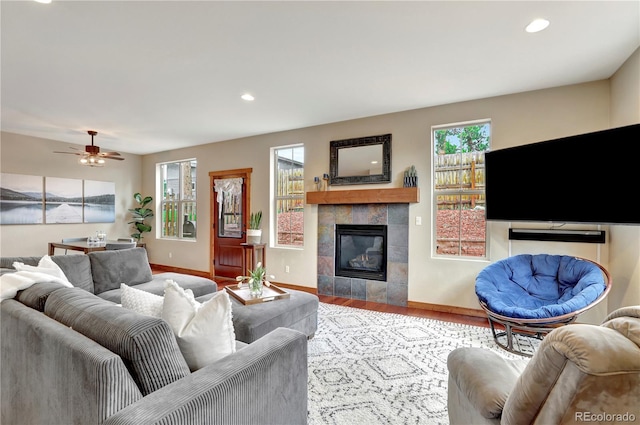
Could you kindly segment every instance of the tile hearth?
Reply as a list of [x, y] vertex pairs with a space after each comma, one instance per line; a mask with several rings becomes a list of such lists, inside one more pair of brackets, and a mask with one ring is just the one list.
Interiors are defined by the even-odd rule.
[[[409, 203], [403, 203], [397, 204], [388, 204], [323, 205], [318, 205], [318, 294], [400, 306], [406, 306], [408, 297], [408, 257]], [[335, 224], [358, 224], [387, 225], [387, 276], [386, 281], [381, 281], [335, 276]]]

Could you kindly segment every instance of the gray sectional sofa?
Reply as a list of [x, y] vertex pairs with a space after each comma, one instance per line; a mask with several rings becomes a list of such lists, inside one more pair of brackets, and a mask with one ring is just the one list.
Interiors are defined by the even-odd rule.
[[[92, 293], [101, 298], [117, 303], [121, 302], [121, 283], [158, 295], [164, 295], [164, 280], [171, 279], [184, 289], [191, 289], [198, 302], [206, 302], [217, 290], [217, 284], [210, 279], [189, 275], [169, 272], [153, 274], [149, 265], [147, 254], [144, 248], [92, 252], [86, 255], [67, 255], [51, 256], [52, 260], [59, 266], [73, 285]], [[237, 340], [247, 343], [252, 343], [278, 327], [285, 327], [303, 332], [309, 338], [313, 336], [317, 328], [317, 312], [319, 301], [316, 295], [301, 291], [289, 290], [289, 298], [272, 302], [247, 306], [232, 298], [233, 322]], [[1, 257], [0, 262], [0, 274], [15, 271], [12, 267], [13, 262], [18, 261], [35, 267], [42, 257]]]
[[[135, 288], [159, 295], [164, 294], [164, 280], [172, 279], [185, 289], [191, 289], [196, 297], [216, 292], [218, 288], [215, 282], [206, 278], [171, 272], [152, 274], [145, 248], [133, 248], [135, 249], [100, 251], [92, 252], [87, 255], [65, 255], [51, 256], [52, 260], [61, 268], [67, 278], [74, 286], [85, 290], [107, 300], [120, 304], [121, 296], [120, 284], [124, 283]], [[36, 266], [42, 257], [1, 257], [0, 262], [0, 272], [4, 273], [15, 271], [11, 265], [16, 261], [29, 265]]]
[[[141, 249], [97, 252], [86, 255], [52, 256], [75, 287], [71, 288], [52, 282], [37, 283], [0, 303], [1, 399], [0, 424], [302, 424], [307, 421], [307, 335], [292, 329], [278, 328], [249, 344], [238, 342], [236, 352], [191, 373], [169, 325], [162, 319], [142, 315], [118, 306], [120, 282], [125, 282], [150, 292], [162, 294], [165, 279], [173, 279], [181, 286], [192, 289], [196, 296], [216, 292], [216, 284], [208, 279], [171, 273], [150, 276], [140, 261], [146, 261], [146, 252]], [[34, 266], [40, 258], [0, 259], [0, 267], [5, 268], [17, 260]]]

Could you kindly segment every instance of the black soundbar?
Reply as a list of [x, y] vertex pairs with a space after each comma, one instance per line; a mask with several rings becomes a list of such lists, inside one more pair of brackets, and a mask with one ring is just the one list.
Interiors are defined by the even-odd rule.
[[605, 236], [606, 232], [601, 230], [575, 230], [553, 229], [523, 229], [511, 228], [509, 231], [509, 240], [520, 240], [543, 241], [591, 243], [605, 243]]

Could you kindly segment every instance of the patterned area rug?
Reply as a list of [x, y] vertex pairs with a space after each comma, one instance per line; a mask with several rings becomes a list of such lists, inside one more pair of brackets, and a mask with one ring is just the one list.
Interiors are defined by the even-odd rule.
[[[447, 356], [455, 348], [465, 346], [483, 347], [494, 351], [507, 358], [524, 358], [496, 347], [489, 328], [479, 327], [320, 303], [318, 331], [309, 342], [309, 425], [448, 424], [447, 405], [448, 372], [446, 365]], [[538, 341], [522, 336], [519, 340], [520, 349], [534, 351]]]

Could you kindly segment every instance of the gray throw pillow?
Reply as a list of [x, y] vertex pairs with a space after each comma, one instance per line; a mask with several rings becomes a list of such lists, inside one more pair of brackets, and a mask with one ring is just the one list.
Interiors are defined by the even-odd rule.
[[46, 302], [44, 311], [46, 315], [82, 334], [120, 356], [144, 396], [190, 374], [189, 368], [181, 353], [172, 330], [167, 323], [161, 319], [143, 315], [121, 307], [78, 288], [62, 288], [51, 293]]
[[94, 294], [94, 286], [91, 269], [91, 264], [88, 255], [59, 255], [51, 257], [52, 261], [56, 263], [61, 269], [69, 282], [75, 286], [85, 290]]
[[106, 291], [120, 288], [121, 282], [130, 286], [150, 281], [152, 280], [152, 274], [147, 255], [146, 249], [142, 248], [133, 248], [135, 249], [96, 251], [88, 254], [91, 264], [91, 268], [94, 285], [94, 293], [99, 294]]
[[42, 257], [30, 256], [32, 257], [0, 257], [0, 268], [7, 269], [13, 269], [13, 262], [19, 262], [24, 264], [33, 266], [37, 266], [39, 262]]
[[61, 288], [65, 288], [65, 286], [61, 284], [52, 282], [41, 282], [32, 285], [25, 289], [17, 292], [15, 299], [25, 305], [38, 311], [43, 312], [47, 298], [54, 291]]

